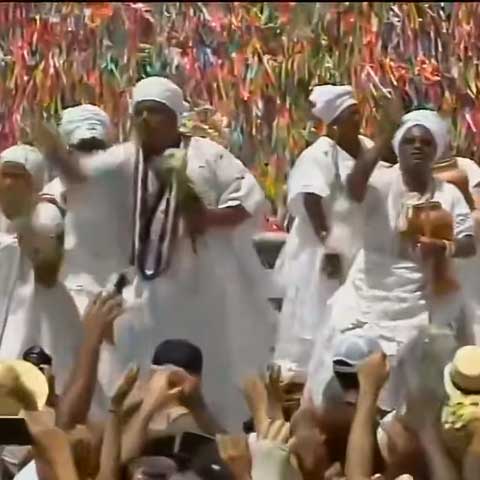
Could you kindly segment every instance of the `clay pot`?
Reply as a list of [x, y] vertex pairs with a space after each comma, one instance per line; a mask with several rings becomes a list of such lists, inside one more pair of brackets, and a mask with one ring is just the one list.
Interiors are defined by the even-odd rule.
[[[412, 206], [408, 218], [408, 224], [406, 232], [407, 236], [413, 238], [420, 236], [441, 240], [453, 241], [454, 237], [453, 217], [448, 211], [444, 210], [439, 202], [433, 201], [419, 203]], [[434, 259], [432, 262], [431, 272], [433, 281], [432, 290], [434, 294], [439, 296], [448, 294], [458, 290], [459, 285], [451, 271], [451, 265], [449, 259], [443, 257]]]
[[456, 186], [460, 190], [471, 210], [474, 210], [474, 201], [469, 188], [469, 182], [467, 174], [458, 166], [458, 161], [454, 158], [452, 158], [438, 163], [433, 166], [433, 173], [436, 178], [452, 184]]

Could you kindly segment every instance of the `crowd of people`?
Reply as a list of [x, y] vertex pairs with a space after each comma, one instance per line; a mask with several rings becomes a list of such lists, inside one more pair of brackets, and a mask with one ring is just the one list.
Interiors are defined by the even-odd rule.
[[[65, 109], [57, 127], [33, 118], [30, 127], [32, 145], [19, 144], [0, 152], [0, 478], [6, 480], [161, 479], [240, 480], [395, 479], [474, 480], [480, 468], [480, 347], [475, 343], [480, 324], [477, 242], [480, 231], [480, 168], [473, 161], [455, 156], [448, 119], [432, 109], [406, 111], [393, 95], [379, 104], [379, 124], [373, 140], [361, 135], [360, 107], [350, 86], [323, 85], [312, 88], [312, 113], [327, 130], [299, 156], [289, 174], [285, 205], [289, 218], [288, 236], [270, 277], [263, 267], [252, 242], [269, 212], [265, 196], [252, 173], [224, 147], [211, 140], [182, 133], [178, 126], [189, 107], [180, 88], [167, 78], [151, 77], [139, 81], [131, 90], [131, 141], [115, 144], [110, 117], [96, 105], [79, 105]], [[269, 302], [269, 293], [280, 287], [283, 301], [278, 314]]]

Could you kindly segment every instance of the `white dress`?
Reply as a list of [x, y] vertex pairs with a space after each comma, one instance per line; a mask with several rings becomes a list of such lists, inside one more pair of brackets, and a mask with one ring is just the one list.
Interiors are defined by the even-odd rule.
[[[339, 280], [328, 278], [320, 271], [326, 247], [319, 242], [303, 205], [304, 194], [312, 193], [322, 197], [322, 203], [328, 223], [336, 223], [332, 218], [332, 197], [338, 183], [344, 184], [347, 176], [353, 168], [355, 160], [335, 144], [330, 138], [323, 136], [301, 154], [290, 174], [288, 181], [288, 196], [287, 207], [290, 213], [295, 219], [290, 233], [275, 265], [275, 276], [279, 285], [283, 286], [284, 294], [275, 350], [275, 361], [288, 364], [294, 371], [305, 372], [308, 366], [316, 337], [322, 335], [328, 300], [341, 284]], [[343, 261], [351, 262], [360, 246], [361, 235], [357, 233], [362, 224], [362, 206], [350, 201], [344, 216], [339, 222], [345, 231], [340, 235], [343, 242], [339, 252]], [[365, 149], [371, 145], [371, 141], [363, 137], [359, 137]]]
[[[116, 346], [101, 359], [99, 378], [106, 391], [111, 391], [123, 370], [133, 361], [148, 368], [156, 345], [168, 338], [185, 338], [197, 344], [204, 353], [204, 392], [214, 411], [229, 427], [237, 427], [249, 416], [240, 391], [240, 382], [245, 374], [257, 372], [270, 358], [274, 340], [275, 313], [267, 300], [268, 285], [264, 284], [265, 274], [255, 253], [252, 237], [265, 205], [264, 194], [254, 178], [242, 163], [221, 146], [206, 139], [194, 137], [190, 142], [187, 154], [187, 173], [207, 207], [218, 208], [241, 205], [254, 217], [234, 229], [211, 229], [197, 242], [197, 254], [193, 253], [189, 238], [179, 238], [170, 267], [164, 274], [152, 281], [145, 281], [138, 275], [133, 285], [125, 290], [124, 296], [127, 300], [127, 312], [116, 324]], [[133, 223], [135, 146], [132, 142], [116, 146], [90, 159], [87, 166], [90, 180], [68, 193], [68, 203], [76, 223], [76, 260], [80, 271], [89, 272], [88, 276], [84, 275], [82, 288], [102, 283], [112, 272], [119, 272], [129, 266]], [[99, 281], [91, 282], [88, 278], [93, 270]]]
[[83, 338], [83, 330], [75, 303], [63, 284], [59, 283], [49, 289], [35, 283], [33, 269], [28, 259], [22, 254], [15, 238], [11, 237], [0, 249], [0, 259], [2, 279], [0, 297], [0, 350], [0, 359], [11, 359], [20, 358], [25, 350], [34, 345], [38, 345], [51, 355], [56, 382], [57, 392], [62, 392]]
[[[332, 357], [336, 341], [341, 334], [347, 332], [376, 337], [393, 363], [402, 346], [415, 335], [419, 327], [431, 323], [442, 325], [457, 330], [467, 326], [455, 324], [464, 305], [463, 295], [459, 293], [440, 300], [428, 299], [425, 288], [425, 275], [420, 265], [410, 258], [399, 257], [396, 251], [397, 239], [392, 220], [398, 213], [398, 194], [404, 189], [399, 170], [397, 165], [391, 169], [388, 175], [372, 176], [364, 206], [368, 213], [364, 233], [364, 246], [357, 256], [344, 284], [330, 300], [327, 333], [317, 339], [309, 370], [307, 391], [314, 403], [319, 404], [325, 386], [332, 374]], [[437, 181], [433, 199], [439, 201], [454, 217], [455, 238], [473, 234], [473, 222], [470, 211], [460, 191], [450, 184]], [[399, 395], [392, 386], [383, 397], [383, 406], [391, 410], [393, 398]]]

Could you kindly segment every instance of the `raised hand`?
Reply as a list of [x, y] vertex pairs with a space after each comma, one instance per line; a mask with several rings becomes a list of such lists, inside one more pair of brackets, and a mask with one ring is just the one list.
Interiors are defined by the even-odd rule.
[[129, 368], [120, 381], [111, 399], [111, 407], [114, 411], [118, 411], [122, 409], [125, 401], [128, 396], [131, 392], [137, 382], [139, 374], [139, 367], [135, 365]]
[[177, 375], [175, 371], [164, 368], [166, 369], [161, 369], [154, 373], [146, 387], [144, 401], [142, 405], [143, 409], [149, 412], [155, 412], [162, 409], [174, 400], [179, 400], [182, 390], [183, 384], [183, 380]]
[[259, 376], [253, 376], [248, 378], [244, 381], [243, 390], [246, 401], [248, 405], [254, 421], [255, 429], [257, 433], [262, 431], [268, 427], [269, 418], [268, 413], [268, 394], [265, 385]]
[[251, 464], [251, 458], [246, 435], [217, 435], [216, 439], [219, 453], [224, 462], [227, 464], [234, 475], [236, 480], [246, 480], [250, 478]]
[[269, 407], [269, 417], [273, 419], [284, 419], [284, 416], [282, 408], [284, 400], [284, 395], [282, 390], [281, 377], [281, 366], [276, 364], [271, 364], [268, 369], [265, 381], [267, 392]]
[[388, 379], [390, 369], [387, 358], [383, 351], [375, 353], [369, 357], [359, 366], [358, 375], [360, 387], [371, 393], [378, 394]]
[[113, 325], [115, 321], [123, 312], [123, 302], [122, 297], [115, 293], [104, 294], [101, 291], [93, 300], [86, 309], [83, 319], [84, 327], [87, 335], [91, 335], [97, 341], [106, 340], [113, 344]]

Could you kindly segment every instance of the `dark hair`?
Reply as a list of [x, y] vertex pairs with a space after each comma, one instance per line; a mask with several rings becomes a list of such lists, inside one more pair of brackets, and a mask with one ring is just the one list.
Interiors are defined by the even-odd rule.
[[342, 390], [346, 391], [355, 390], [359, 390], [359, 383], [357, 374], [353, 372], [352, 373], [340, 372], [334, 372], [336, 378], [342, 389]]
[[41, 347], [36, 345], [28, 348], [24, 351], [22, 358], [23, 360], [32, 364], [38, 367], [45, 365], [52, 366], [52, 357]]
[[197, 346], [186, 340], [182, 339], [168, 339], [158, 345], [155, 350], [152, 360], [152, 365], [161, 366], [170, 364], [183, 369], [189, 374], [199, 376], [202, 374], [203, 366], [203, 355], [201, 349]]
[[100, 150], [105, 150], [108, 145], [104, 140], [94, 137], [89, 138], [85, 138], [80, 141], [71, 147], [78, 152], [85, 153], [89, 153], [94, 152]]

